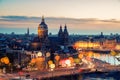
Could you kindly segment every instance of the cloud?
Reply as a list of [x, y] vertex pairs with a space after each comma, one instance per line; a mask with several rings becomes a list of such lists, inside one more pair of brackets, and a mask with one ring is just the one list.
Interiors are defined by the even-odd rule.
[[[73, 23], [88, 23], [93, 22], [94, 23], [99, 22], [103, 23], [101, 22], [106, 23], [104, 22], [109, 23], [107, 22], [114, 23], [120, 23], [120, 21], [116, 20], [117, 19], [105, 20], [100, 20], [96, 18], [82, 18], [78, 19], [72, 18], [61, 18], [57, 17], [59, 18], [51, 17], [46, 17], [45, 20], [48, 21], [52, 22], [50, 21], [54, 22], [52, 21], [65, 23], [66, 22], [71, 23], [75, 22]], [[20, 16], [0, 16], [0, 20], [5, 21], [11, 21], [9, 22], [16, 21], [25, 21], [28, 22], [26, 21], [40, 22], [41, 21], [41, 17], [34, 17]]]
[[[94, 18], [83, 18], [79, 19], [71, 18], [65, 18], [49, 17], [45, 17], [45, 21], [48, 26], [49, 30], [49, 32], [56, 33], [58, 32], [60, 24], [61, 25], [64, 27], [65, 24], [67, 24], [69, 32], [72, 34], [73, 33], [98, 33], [96, 32], [100, 33], [101, 32], [110, 33], [114, 32], [112, 33], [118, 33], [120, 29], [120, 21], [118, 20], [113, 19], [109, 20], [102, 20]], [[41, 17], [34, 17], [18, 16], [1, 16], [0, 19], [0, 28], [4, 27], [5, 28], [26, 28], [28, 27], [32, 29], [37, 29], [38, 26], [41, 21]], [[32, 31], [35, 32], [36, 34], [36, 31]]]

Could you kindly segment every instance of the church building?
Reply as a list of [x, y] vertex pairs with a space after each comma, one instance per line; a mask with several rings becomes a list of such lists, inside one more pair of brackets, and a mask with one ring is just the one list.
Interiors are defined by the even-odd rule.
[[31, 49], [34, 50], [47, 51], [51, 49], [52, 49], [56, 50], [60, 48], [60, 46], [67, 46], [69, 43], [69, 34], [68, 33], [66, 24], [65, 23], [64, 30], [63, 32], [62, 27], [61, 25], [58, 33], [58, 34], [57, 38], [56, 36], [48, 36], [48, 27], [46, 23], [45, 22], [44, 18], [43, 16], [41, 22], [38, 26], [38, 28], [37, 33], [38, 31], [37, 37], [34, 38], [31, 43]]

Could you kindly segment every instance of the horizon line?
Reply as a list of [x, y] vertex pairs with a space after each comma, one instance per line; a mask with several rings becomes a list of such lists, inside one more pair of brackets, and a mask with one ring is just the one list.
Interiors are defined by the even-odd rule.
[[[92, 17], [80, 17], [82, 18], [69, 17], [57, 16], [59, 17], [51, 16], [44, 16], [44, 18], [57, 18], [70, 19], [78, 19], [76, 20], [83, 19], [87, 19], [100, 20], [120, 20], [120, 19], [112, 18], [108, 18], [104, 19]], [[0, 15], [0, 17], [20, 17], [33, 18], [33, 17], [38, 18], [42, 18], [42, 16], [32, 16], [20, 15]]]

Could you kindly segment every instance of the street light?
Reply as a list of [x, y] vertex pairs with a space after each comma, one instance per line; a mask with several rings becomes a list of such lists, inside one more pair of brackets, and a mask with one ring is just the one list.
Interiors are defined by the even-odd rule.
[[49, 53], [51, 52], [47, 52], [45, 56], [45, 66], [46, 70], [48, 67], [47, 63], [51, 54]]
[[37, 57], [41, 57], [42, 56], [42, 52], [38, 52], [37, 55]]
[[52, 72], [54, 70], [55, 66], [55, 64], [50, 64], [50, 66], [49, 66]]
[[50, 52], [47, 52], [46, 55], [47, 58], [50, 57]]
[[71, 62], [68, 58], [65, 62], [66, 66], [69, 67], [71, 66]]
[[50, 67], [49, 65], [51, 72], [52, 70], [52, 76], [53, 80], [54, 80], [53, 75], [53, 71], [55, 67], [55, 64], [50, 64]]

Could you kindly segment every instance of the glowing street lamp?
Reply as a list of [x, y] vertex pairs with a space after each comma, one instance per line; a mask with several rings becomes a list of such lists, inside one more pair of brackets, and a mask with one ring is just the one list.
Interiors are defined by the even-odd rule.
[[[53, 71], [55, 67], [55, 64], [50, 64], [50, 66], [49, 66], [52, 72], [52, 79], [53, 77]], [[54, 80], [54, 79], [53, 78], [53, 80]]]
[[53, 62], [54, 61], [50, 60], [48, 62], [49, 65], [53, 64]]
[[72, 66], [71, 65], [71, 62], [68, 58], [65, 62], [65, 63], [67, 66], [68, 67]]
[[49, 66], [52, 72], [54, 70], [55, 66], [55, 64], [50, 64], [50, 66]]
[[51, 52], [47, 52], [45, 55], [45, 68], [47, 69], [48, 68], [48, 64], [47, 63], [51, 54], [49, 53]]
[[38, 52], [37, 55], [37, 57], [41, 57], [42, 56], [42, 52]]
[[46, 57], [50, 57], [51, 53], [50, 55], [50, 52], [47, 52], [46, 55]]

